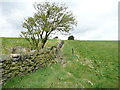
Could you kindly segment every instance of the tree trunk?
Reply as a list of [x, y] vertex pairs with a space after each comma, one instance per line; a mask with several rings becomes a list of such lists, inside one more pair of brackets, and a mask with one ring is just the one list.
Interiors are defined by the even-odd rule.
[[47, 38], [45, 38], [42, 40], [42, 44], [41, 48], [43, 49], [45, 45], [46, 41], [47, 43]]

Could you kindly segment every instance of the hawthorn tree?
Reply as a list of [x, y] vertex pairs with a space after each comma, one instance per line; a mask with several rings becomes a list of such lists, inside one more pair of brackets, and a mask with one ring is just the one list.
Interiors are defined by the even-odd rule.
[[74, 40], [74, 36], [72, 35], [68, 37], [68, 40]]
[[[50, 35], [51, 34], [59, 32], [63, 34], [68, 33], [69, 33], [70, 30], [73, 29], [74, 24], [76, 27], [77, 23], [75, 17], [71, 11], [69, 11], [67, 6], [64, 5], [66, 4], [61, 4], [53, 2], [53, 3], [48, 2], [44, 2], [42, 3], [34, 3], [34, 7], [36, 11], [32, 17], [28, 17], [23, 23], [23, 27], [27, 29], [27, 31], [25, 31], [21, 32], [21, 37], [26, 38], [29, 42], [32, 47], [32, 49], [35, 49], [44, 48], [46, 41], [47, 43], [48, 38]], [[41, 46], [40, 44], [41, 41]]]

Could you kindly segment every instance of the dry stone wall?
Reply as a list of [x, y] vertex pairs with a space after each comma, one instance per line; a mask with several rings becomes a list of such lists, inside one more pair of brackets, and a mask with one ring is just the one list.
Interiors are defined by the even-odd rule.
[[24, 75], [28, 73], [36, 71], [37, 69], [45, 67], [49, 65], [50, 64], [58, 62], [56, 60], [55, 62], [55, 57], [56, 57], [54, 53], [54, 51], [50, 50], [42, 50], [38, 52], [37, 51], [30, 53], [22, 55], [23, 54], [13, 54], [6, 56], [4, 55], [3, 57], [3, 54], [1, 59], [3, 60], [0, 60], [0, 72], [2, 73], [2, 77], [1, 81], [3, 85], [5, 82], [13, 77], [20, 75]]
[[0, 80], [0, 84], [3, 84], [10, 79], [16, 76], [22, 75], [26, 75], [25, 74], [33, 72], [40, 68], [43, 68], [53, 63], [57, 63], [58, 62], [56, 58], [58, 58], [58, 55], [57, 55], [60, 50], [63, 46], [64, 45], [64, 41], [60, 41], [57, 46], [48, 48], [49, 49], [42, 49], [38, 51], [34, 50], [30, 51], [30, 52], [24, 53], [24, 51], [26, 52], [26, 50], [20, 47], [17, 47], [16, 49], [16, 47], [12, 49], [12, 54], [10, 55], [1, 55], [0, 58], [0, 75], [3, 75], [0, 78], [1, 78]]

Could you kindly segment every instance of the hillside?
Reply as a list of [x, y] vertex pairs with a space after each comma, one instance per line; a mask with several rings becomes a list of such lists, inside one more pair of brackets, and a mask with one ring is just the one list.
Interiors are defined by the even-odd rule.
[[[3, 87], [6, 88], [117, 88], [118, 86], [118, 42], [116, 41], [80, 41], [76, 40], [72, 41], [65, 40], [65, 44], [63, 48], [62, 47], [61, 55], [62, 55], [64, 59], [62, 63], [53, 64], [45, 68], [37, 70], [36, 72], [28, 74], [24, 76], [18, 76], [12, 79], [6, 83]], [[4, 38], [4, 40], [2, 40], [2, 53], [4, 54], [8, 54], [10, 53], [9, 49], [14, 46], [16, 46], [18, 45], [27, 47], [29, 45], [24, 39], [16, 38], [17, 39], [9, 38]], [[57, 40], [49, 40], [46, 47], [57, 43], [59, 41]]]

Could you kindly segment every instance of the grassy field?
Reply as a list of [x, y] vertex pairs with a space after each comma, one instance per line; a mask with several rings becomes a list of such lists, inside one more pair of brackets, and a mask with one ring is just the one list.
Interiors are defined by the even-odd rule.
[[[14, 78], [7, 82], [6, 83], [3, 87], [4, 88], [117, 88], [118, 86], [118, 42], [116, 41], [79, 41], [75, 40], [73, 41], [69, 41], [65, 40], [65, 44], [63, 48], [62, 49], [61, 53], [63, 56], [65, 62], [61, 64], [60, 63], [54, 64], [43, 69], [40, 69], [33, 73], [28, 74], [24, 76], [18, 76]], [[3, 46], [3, 50], [2, 50], [4, 54], [9, 54], [8, 49], [9, 48], [16, 45], [27, 46], [28, 46], [28, 43], [22, 39], [16, 39], [4, 38], [2, 45]], [[49, 40], [49, 43], [48, 41], [47, 46], [51, 46], [53, 43], [55, 44], [59, 41], [55, 40]], [[73, 48], [74, 55], [72, 54], [72, 50]]]
[[[0, 38], [0, 44], [1, 46], [0, 47], [2, 47], [1, 53], [4, 55], [10, 54], [11, 52], [11, 48], [15, 47], [16, 46], [20, 46], [30, 48], [30, 45], [27, 40], [26, 40], [22, 38]], [[53, 46], [51, 45], [56, 45], [58, 41], [59, 40], [53, 40], [55, 39], [51, 40], [50, 40], [46, 43], [45, 48], [48, 47]]]

